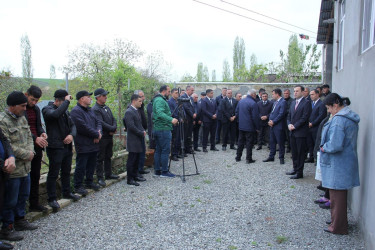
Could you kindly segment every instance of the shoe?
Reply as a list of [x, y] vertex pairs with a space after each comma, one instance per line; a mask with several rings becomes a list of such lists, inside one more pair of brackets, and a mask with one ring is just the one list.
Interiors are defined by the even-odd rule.
[[134, 180], [137, 181], [138, 181], [142, 182], [147, 180], [143, 177], [139, 176], [137, 178], [136, 176]]
[[274, 160], [274, 158], [269, 157], [266, 159], [262, 161], [264, 162], [273, 162]]
[[231, 146], [230, 149], [237, 150], [237, 147], [233, 146]]
[[241, 160], [241, 159], [236, 157], [236, 159], [235, 157], [236, 162], [240, 162]]
[[159, 170], [155, 170], [153, 176], [156, 177], [160, 177], [161, 173], [161, 171]]
[[12, 249], [14, 248], [13, 245], [9, 244], [10, 243], [0, 242], [0, 248], [1, 250]]
[[323, 209], [330, 209], [330, 204], [331, 204], [329, 200], [328, 202], [327, 202], [323, 204], [319, 204], [319, 207]]
[[72, 201], [74, 202], [78, 201], [80, 197], [79, 196], [72, 193], [67, 193], [69, 194], [63, 194], [63, 198], [68, 199], [74, 200]]
[[285, 160], [284, 159], [280, 159], [280, 163], [281, 165], [285, 164]]
[[180, 158], [180, 159], [184, 157], [180, 154], [176, 156], [178, 157], [176, 158]]
[[178, 156], [172, 156], [171, 159], [173, 161], [178, 161], [180, 160], [176, 157]]
[[332, 233], [328, 228], [324, 228], [324, 232], [331, 233]]
[[47, 208], [41, 205], [36, 205], [38, 206], [30, 206], [29, 209], [30, 212], [41, 212], [45, 213], [49, 210]]
[[305, 163], [314, 163], [314, 158], [309, 158], [305, 160]]
[[141, 185], [134, 180], [128, 180], [127, 183], [129, 185], [139, 186]]
[[303, 175], [296, 174], [294, 175], [293, 175], [289, 178], [292, 179], [299, 179], [303, 178]]
[[332, 222], [333, 221], [329, 220], [327, 221], [326, 222], [327, 226], [328, 225], [332, 224]]
[[14, 227], [16, 231], [26, 231], [26, 230], [30, 231], [38, 229], [38, 226], [34, 224], [29, 222], [25, 219], [14, 220]]
[[61, 208], [60, 207], [59, 203], [55, 200], [48, 202], [48, 204], [52, 209], [54, 213], [59, 212], [57, 211]]
[[195, 148], [194, 151], [199, 152], [201, 152], [201, 150], [197, 148]]
[[105, 183], [104, 179], [100, 179], [99, 178], [98, 183], [101, 187], [105, 187], [106, 185], [106, 181]]
[[255, 149], [257, 150], [261, 150], [262, 148], [262, 146], [259, 146]]
[[286, 175], [295, 175], [296, 173], [294, 170], [292, 171], [286, 172]]
[[94, 183], [90, 183], [92, 184], [88, 184], [84, 187], [87, 189], [93, 189], [95, 191], [99, 191], [100, 190], [100, 186]]
[[246, 164], [254, 163], [256, 160], [250, 159], [252, 160], [246, 160]]
[[23, 240], [24, 237], [19, 232], [15, 231], [13, 226], [11, 223], [8, 227], [4, 228], [1, 229], [0, 234], [0, 239], [10, 241], [18, 241]]
[[81, 187], [77, 188], [75, 190], [76, 194], [77, 193], [84, 197], [88, 194], [88, 192], [85, 188]]
[[183, 156], [184, 156], [185, 158], [189, 156], [187, 154], [186, 152]]
[[169, 172], [165, 172], [160, 175], [161, 178], [173, 178], [176, 176], [174, 174], [168, 171]]
[[213, 148], [209, 149], [212, 151], [220, 151], [215, 147]]
[[222, 151], [226, 151], [226, 147], [223, 146], [222, 149]]
[[111, 174], [110, 176], [106, 176], [106, 178], [107, 180], [112, 179], [119, 179], [119, 176], [117, 175]]
[[327, 198], [323, 197], [319, 199], [314, 201], [315, 204], [319, 204], [328, 202], [329, 200]]
[[203, 148], [203, 152], [207, 153], [209, 151], [205, 148]]
[[138, 174], [148, 174], [151, 172], [147, 170], [142, 170], [138, 172], [140, 173]]

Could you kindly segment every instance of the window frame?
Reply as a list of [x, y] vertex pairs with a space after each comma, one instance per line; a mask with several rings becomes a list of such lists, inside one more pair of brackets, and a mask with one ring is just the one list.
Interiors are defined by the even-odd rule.
[[[367, 0], [369, 1], [364, 0], [363, 3], [362, 23], [361, 46], [361, 52], [362, 54], [373, 47], [375, 44], [375, 0]], [[366, 20], [366, 8], [368, 7], [366, 3], [371, 3], [371, 4], [370, 17], [369, 15], [370, 20]], [[367, 34], [368, 30], [370, 32], [369, 37], [366, 39]], [[366, 25], [368, 25], [367, 27], [366, 29]], [[366, 40], [369, 39], [369, 41]], [[366, 41], [366, 46], [365, 44]], [[366, 48], [364, 47], [367, 46]]]
[[343, 0], [339, 2], [339, 17], [338, 36], [338, 45], [337, 52], [338, 50], [337, 57], [337, 70], [340, 71], [344, 68], [344, 45], [345, 31], [345, 27], [346, 7], [346, 0]]

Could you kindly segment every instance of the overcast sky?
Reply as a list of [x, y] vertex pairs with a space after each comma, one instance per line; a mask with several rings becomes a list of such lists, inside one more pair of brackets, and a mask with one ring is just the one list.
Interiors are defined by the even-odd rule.
[[[198, 62], [202, 62], [208, 69], [211, 77], [212, 69], [216, 70], [217, 80], [221, 80], [223, 60], [227, 59], [232, 67], [232, 55], [234, 40], [237, 35], [245, 40], [247, 65], [253, 52], [256, 55], [259, 63], [267, 63], [272, 61], [279, 62], [279, 49], [286, 50], [289, 38], [293, 33], [287, 32], [203, 5], [192, 0], [103, 0], [2, 0], [0, 11], [1, 34], [0, 43], [0, 70], [8, 68], [17, 75], [22, 75], [21, 64], [20, 37], [24, 34], [28, 34], [32, 48], [32, 61], [34, 69], [34, 77], [49, 78], [49, 70], [52, 63], [57, 69], [67, 63], [67, 51], [85, 43], [102, 44], [113, 41], [114, 38], [122, 38], [134, 41], [146, 54], [158, 50], [162, 52], [166, 61], [171, 62], [173, 80], [178, 81], [186, 71], [195, 76]], [[229, 2], [315, 32], [317, 31], [321, 1], [315, 0], [225, 0]], [[300, 29], [286, 25], [234, 7], [217, 0], [198, 0], [222, 8], [299, 33], [303, 33], [315, 37], [316, 35]], [[316, 38], [311, 37], [309, 41], [301, 40], [305, 44], [316, 43]], [[62, 72], [57, 71], [57, 77], [62, 78]]]

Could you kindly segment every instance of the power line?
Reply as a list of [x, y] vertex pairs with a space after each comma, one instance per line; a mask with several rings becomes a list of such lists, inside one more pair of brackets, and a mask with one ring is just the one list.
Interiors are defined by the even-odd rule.
[[[274, 25], [261, 21], [251, 18], [250, 17], [239, 14], [225, 9], [211, 5], [197, 0], [192, 0], [194, 1], [201, 4], [217, 9], [228, 13], [242, 17], [250, 20], [264, 24], [275, 28], [289, 32], [295, 34], [297, 34], [297, 32], [292, 31], [278, 26]], [[315, 37], [311, 37], [310, 35], [310, 39], [311, 38], [317, 39]]]
[[252, 10], [242, 7], [226, 1], [222, 0], [220, 1], [229, 5], [231, 5], [244, 10], [254, 13], [267, 18], [283, 23], [288, 25], [291, 26], [307, 31], [314, 34], [318, 34], [316, 32], [300, 27], [289, 23], [272, 17], [268, 16]]

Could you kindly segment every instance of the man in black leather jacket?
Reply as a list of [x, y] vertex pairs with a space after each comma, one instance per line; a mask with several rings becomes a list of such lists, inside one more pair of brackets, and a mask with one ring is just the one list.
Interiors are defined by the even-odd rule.
[[[117, 129], [117, 123], [109, 107], [105, 105], [107, 97], [108, 92], [101, 88], [94, 90], [94, 94], [96, 99], [96, 103], [92, 108], [98, 120], [100, 120], [102, 125], [103, 136], [99, 142], [100, 149], [97, 156], [96, 173], [98, 180], [98, 184], [104, 187], [106, 184], [104, 180], [103, 171], [105, 174], [105, 179], [118, 179], [119, 176], [112, 174], [111, 158], [113, 154], [113, 136]], [[103, 170], [103, 164], [104, 165], [104, 172]]]
[[76, 134], [76, 128], [70, 117], [68, 110], [71, 98], [67, 91], [61, 89], [54, 92], [55, 101], [50, 103], [41, 110], [44, 118], [48, 135], [48, 146], [46, 151], [49, 159], [49, 170], [47, 178], [47, 185], [48, 203], [56, 213], [60, 207], [56, 200], [57, 200], [56, 189], [56, 181], [61, 170], [61, 175], [62, 193], [64, 198], [71, 199], [76, 202], [79, 198], [79, 197], [71, 192], [70, 183], [70, 176], [73, 152], [72, 151], [73, 138]]

